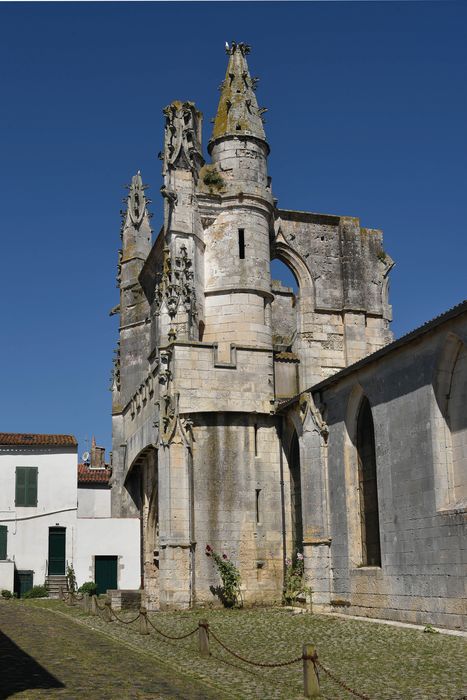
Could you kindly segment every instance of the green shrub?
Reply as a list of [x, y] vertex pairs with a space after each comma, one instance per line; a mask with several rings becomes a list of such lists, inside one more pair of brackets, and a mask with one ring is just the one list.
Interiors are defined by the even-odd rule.
[[216, 169], [206, 169], [206, 171], [203, 180], [204, 184], [208, 186], [211, 192], [213, 188], [222, 189], [225, 183], [222, 177]]
[[37, 598], [48, 597], [48, 591], [45, 585], [38, 585], [37, 586], [33, 586], [30, 590], [24, 593], [23, 598]]
[[68, 565], [67, 563], [66, 575], [68, 590], [69, 591], [73, 593], [75, 593], [77, 588], [75, 571], [74, 570], [73, 565]]
[[79, 587], [78, 592], [81, 593], [86, 594], [86, 592], [90, 596], [96, 595], [97, 591], [97, 585], [95, 582], [91, 581], [87, 581]]
[[1, 592], [1, 597], [5, 599], [9, 599], [14, 597], [14, 594], [10, 591], [7, 589], [3, 589]]
[[222, 586], [215, 589], [215, 593], [218, 595], [225, 607], [241, 607], [242, 603], [241, 598], [240, 586], [241, 580], [240, 573], [238, 569], [225, 553], [221, 555], [217, 554], [208, 543], [205, 551], [206, 555], [213, 558], [221, 578], [222, 582]]
[[308, 595], [311, 599], [312, 589], [306, 586], [304, 571], [304, 558], [302, 552], [297, 552], [293, 558], [285, 558], [285, 565], [286, 565], [283, 596], [283, 602], [287, 605], [294, 605], [299, 597]]

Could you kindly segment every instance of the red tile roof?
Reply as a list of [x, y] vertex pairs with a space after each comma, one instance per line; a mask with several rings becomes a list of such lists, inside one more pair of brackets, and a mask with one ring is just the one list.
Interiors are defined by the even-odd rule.
[[69, 446], [76, 447], [78, 443], [75, 437], [71, 435], [47, 434], [15, 433], [0, 433], [0, 445], [18, 445], [22, 446], [29, 445], [46, 445]]
[[92, 468], [87, 464], [80, 463], [78, 466], [78, 484], [90, 484], [90, 483], [107, 485], [109, 481], [112, 472], [110, 468]]

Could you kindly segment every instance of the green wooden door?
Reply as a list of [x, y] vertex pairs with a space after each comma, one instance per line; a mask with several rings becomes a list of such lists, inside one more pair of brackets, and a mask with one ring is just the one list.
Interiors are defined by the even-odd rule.
[[26, 592], [30, 590], [33, 586], [33, 570], [19, 570], [19, 571], [15, 569], [14, 582], [14, 589], [17, 594], [19, 598], [23, 597]]
[[49, 527], [49, 545], [48, 568], [48, 575], [65, 575], [65, 545], [66, 529], [61, 527]]
[[103, 594], [109, 589], [113, 590], [117, 589], [117, 556], [99, 555], [101, 556], [95, 556], [95, 582], [97, 585], [97, 594]]
[[8, 527], [3, 525], [0, 528], [0, 560], [7, 560], [7, 537]]

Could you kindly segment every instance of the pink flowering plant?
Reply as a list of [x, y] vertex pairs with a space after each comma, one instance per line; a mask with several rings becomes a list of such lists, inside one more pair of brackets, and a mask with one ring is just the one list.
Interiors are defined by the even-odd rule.
[[226, 554], [220, 555], [207, 543], [205, 552], [207, 556], [212, 558], [216, 566], [222, 581], [222, 586], [216, 590], [225, 607], [241, 607], [241, 596], [240, 587], [241, 579], [239, 570]]
[[304, 557], [302, 553], [298, 551], [292, 558], [288, 557], [285, 558], [285, 574], [283, 596], [284, 603], [288, 605], [292, 605], [296, 602], [298, 597], [305, 595], [311, 595], [311, 589], [305, 585], [304, 568]]

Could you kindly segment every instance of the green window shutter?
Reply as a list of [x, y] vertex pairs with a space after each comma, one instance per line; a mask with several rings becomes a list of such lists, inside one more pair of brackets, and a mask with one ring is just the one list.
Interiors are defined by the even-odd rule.
[[8, 529], [7, 526], [0, 526], [0, 560], [5, 560], [7, 557], [7, 533]]
[[38, 469], [35, 467], [29, 467], [27, 473], [26, 501], [26, 506], [37, 506], [37, 477]]
[[37, 467], [16, 467], [16, 490], [15, 505], [20, 506], [33, 507], [37, 506], [37, 477], [38, 471]]
[[21, 506], [25, 505], [26, 478], [26, 468], [22, 467], [16, 467], [16, 483], [15, 506]]

